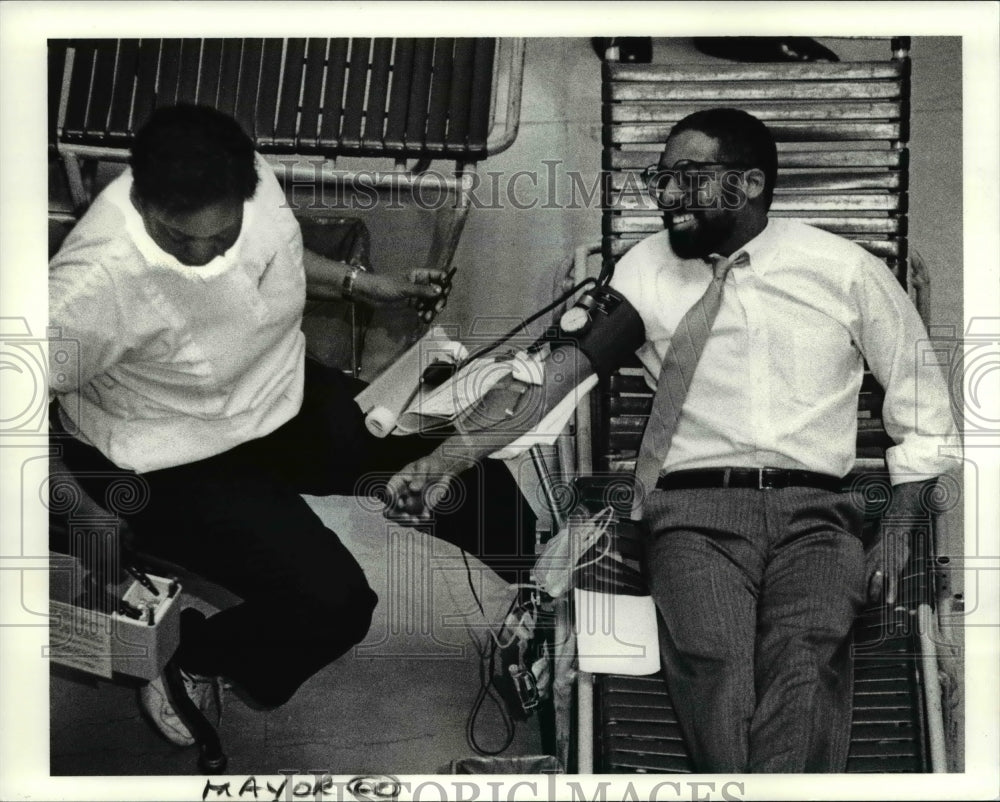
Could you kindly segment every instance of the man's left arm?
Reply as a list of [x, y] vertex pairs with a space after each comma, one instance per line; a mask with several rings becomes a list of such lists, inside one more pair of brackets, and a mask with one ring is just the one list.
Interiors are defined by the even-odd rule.
[[882, 416], [886, 431], [895, 443], [886, 453], [893, 495], [879, 535], [865, 556], [870, 600], [895, 603], [901, 575], [918, 532], [924, 531], [939, 476], [955, 470], [959, 464], [955, 451], [960, 442], [952, 414], [950, 394], [940, 367], [925, 358], [930, 349], [928, 334], [912, 302], [892, 274], [872, 257], [873, 262], [860, 265], [854, 289], [859, 316], [857, 342], [874, 375], [885, 390]]

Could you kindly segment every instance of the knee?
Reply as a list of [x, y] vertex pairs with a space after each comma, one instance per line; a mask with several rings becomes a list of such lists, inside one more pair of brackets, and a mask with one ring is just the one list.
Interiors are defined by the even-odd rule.
[[761, 660], [757, 670], [762, 688], [777, 683], [783, 686], [809, 686], [818, 684], [828, 686], [839, 686], [845, 678], [845, 666], [850, 662], [851, 637], [829, 637], [817, 638], [813, 634], [791, 638], [779, 649], [769, 651], [767, 660]]
[[355, 593], [347, 607], [347, 612], [344, 631], [344, 635], [355, 645], [361, 642], [367, 634], [370, 628], [374, 611], [378, 602], [378, 596], [371, 588], [366, 585]]
[[327, 599], [315, 604], [312, 608], [315, 624], [313, 628], [318, 636], [335, 641], [344, 646], [352, 646], [361, 642], [367, 634], [371, 626], [374, 611], [378, 602], [378, 595], [365, 583], [340, 596], [334, 601]]

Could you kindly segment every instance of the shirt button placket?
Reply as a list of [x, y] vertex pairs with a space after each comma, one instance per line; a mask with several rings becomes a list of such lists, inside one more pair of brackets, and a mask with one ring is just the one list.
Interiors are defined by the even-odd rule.
[[748, 397], [750, 434], [754, 450], [759, 452], [762, 448], [761, 435], [767, 431], [767, 418], [769, 407], [768, 343], [767, 330], [763, 323], [764, 319], [764, 311], [760, 307], [757, 294], [753, 291], [756, 278], [751, 269], [738, 278], [741, 291], [738, 296], [743, 305], [747, 323], [747, 361], [749, 373], [747, 385], [749, 389]]

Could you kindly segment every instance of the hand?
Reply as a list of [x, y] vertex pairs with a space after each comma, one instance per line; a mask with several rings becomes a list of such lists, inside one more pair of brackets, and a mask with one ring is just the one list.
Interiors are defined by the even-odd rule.
[[386, 507], [383, 513], [385, 517], [403, 524], [414, 525], [427, 523], [434, 509], [449, 495], [457, 475], [466, 466], [457, 460], [444, 457], [435, 453], [407, 465], [388, 482], [386, 489], [387, 496]]
[[423, 269], [411, 271], [409, 278], [413, 282], [421, 285], [428, 284], [439, 290], [430, 298], [411, 299], [411, 305], [417, 309], [421, 320], [425, 323], [430, 323], [433, 318], [444, 309], [452, 286], [452, 280], [457, 268], [453, 268], [447, 272], [436, 270]]
[[[386, 306], [405, 302], [420, 309], [422, 319], [427, 322], [444, 306], [450, 287], [445, 271], [421, 269], [412, 271], [406, 280], [364, 272], [360, 272], [355, 279], [353, 291], [354, 297], [372, 306]], [[430, 304], [429, 309], [421, 308], [421, 304], [425, 305]]]
[[928, 486], [937, 480], [926, 482], [910, 482], [894, 485], [891, 504], [883, 517], [879, 534], [865, 555], [865, 567], [869, 602], [876, 603], [883, 600], [888, 605], [895, 605], [902, 573], [909, 559], [914, 535], [913, 527], [927, 517], [927, 510], [923, 500], [929, 490]]
[[868, 599], [870, 603], [877, 603], [884, 600], [886, 606], [895, 604], [900, 577], [910, 555], [910, 541], [912, 534], [908, 528], [893, 528], [889, 530], [882, 528], [866, 554], [865, 565]]

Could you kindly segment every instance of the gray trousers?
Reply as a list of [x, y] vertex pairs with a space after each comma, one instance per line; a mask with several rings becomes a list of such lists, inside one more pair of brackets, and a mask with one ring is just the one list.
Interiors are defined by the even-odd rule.
[[852, 698], [851, 627], [864, 601], [863, 548], [860, 540], [862, 513], [848, 496], [809, 487], [776, 490], [732, 489], [657, 490], [647, 499], [644, 518], [650, 529], [647, 560], [652, 594], [659, 611], [661, 656], [672, 698], [697, 772], [839, 772], [845, 769], [850, 735]]

